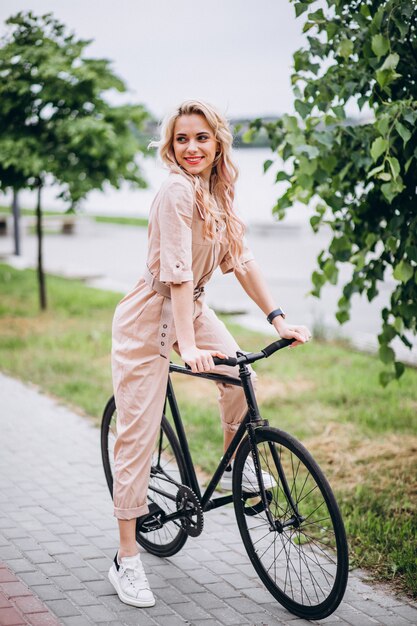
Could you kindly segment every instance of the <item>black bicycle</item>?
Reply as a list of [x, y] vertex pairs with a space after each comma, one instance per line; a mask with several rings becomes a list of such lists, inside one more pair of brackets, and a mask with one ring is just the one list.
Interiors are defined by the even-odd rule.
[[[201, 492], [173, 388], [171, 375], [168, 380], [166, 399], [159, 435], [154, 448], [148, 493], [149, 514], [137, 519], [136, 537], [139, 544], [152, 554], [162, 557], [171, 556], [180, 550], [189, 536], [196, 537], [202, 532], [205, 512], [233, 502], [240, 534], [252, 564], [266, 587], [276, 600], [297, 616], [308, 619], [322, 619], [333, 613], [343, 599], [348, 577], [348, 548], [342, 517], [329, 484], [319, 467], [305, 447], [291, 435], [270, 426], [260, 416], [248, 365], [289, 345], [293, 340], [278, 340], [257, 353], [238, 353], [235, 358], [222, 359], [215, 357], [215, 364], [239, 365], [239, 378], [212, 373], [194, 373], [187, 367], [170, 364], [170, 372], [199, 377], [243, 387], [248, 407], [248, 412], [205, 490]], [[102, 459], [108, 486], [112, 495], [113, 483], [113, 450], [116, 433], [117, 413], [113, 396], [104, 409], [101, 432]], [[216, 488], [237, 449], [233, 467], [232, 494], [213, 497]], [[166, 417], [167, 404], [170, 409], [175, 431]], [[265, 477], [269, 474], [266, 486]]]

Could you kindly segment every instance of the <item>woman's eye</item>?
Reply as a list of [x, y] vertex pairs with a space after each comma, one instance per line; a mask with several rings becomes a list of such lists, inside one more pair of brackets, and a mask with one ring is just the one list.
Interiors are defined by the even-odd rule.
[[199, 140], [207, 140], [209, 138], [208, 135], [201, 135], [197, 138], [199, 138]]
[[177, 141], [181, 143], [185, 141], [185, 137], [179, 137], [178, 136]]

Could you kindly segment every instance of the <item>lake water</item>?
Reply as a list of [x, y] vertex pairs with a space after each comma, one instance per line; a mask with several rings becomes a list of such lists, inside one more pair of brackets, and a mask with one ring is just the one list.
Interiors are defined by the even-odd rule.
[[[264, 148], [235, 150], [234, 155], [240, 173], [236, 193], [236, 204], [240, 214], [246, 223], [250, 224], [255, 223], [272, 224], [274, 221], [271, 210], [284, 183], [274, 184], [275, 173], [279, 168], [278, 164], [271, 167], [265, 175], [263, 171], [263, 162], [271, 157], [271, 150]], [[89, 214], [95, 214], [129, 216], [147, 216], [153, 197], [168, 173], [154, 158], [141, 158], [141, 164], [150, 188], [139, 190], [132, 189], [125, 185], [119, 190], [115, 190], [109, 187], [103, 192], [92, 191], [82, 205], [82, 210]], [[51, 188], [46, 188], [43, 193], [43, 204], [45, 209], [56, 209], [65, 210], [65, 205], [55, 197], [59, 190]], [[308, 211], [304, 206], [300, 205], [288, 212], [288, 223], [307, 220]], [[22, 207], [34, 208], [36, 202], [35, 193], [25, 191], [20, 194], [20, 203]], [[0, 198], [2, 204], [10, 204], [10, 196]]]

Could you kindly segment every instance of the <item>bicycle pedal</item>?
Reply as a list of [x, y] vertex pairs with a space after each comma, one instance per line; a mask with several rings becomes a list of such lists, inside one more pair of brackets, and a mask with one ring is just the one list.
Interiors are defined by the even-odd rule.
[[155, 503], [151, 503], [149, 506], [149, 513], [141, 517], [137, 518], [136, 527], [136, 532], [148, 533], [162, 528], [164, 523], [165, 514], [163, 510]]

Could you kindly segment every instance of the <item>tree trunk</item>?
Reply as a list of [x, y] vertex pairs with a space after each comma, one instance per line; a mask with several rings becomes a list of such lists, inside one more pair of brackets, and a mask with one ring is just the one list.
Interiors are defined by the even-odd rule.
[[37, 218], [36, 223], [36, 227], [38, 242], [38, 265], [37, 269], [38, 275], [39, 293], [41, 310], [46, 310], [47, 306], [46, 292], [45, 277], [43, 269], [42, 240], [42, 223], [41, 200], [41, 196], [42, 184], [40, 181], [37, 191], [37, 201], [36, 214]]
[[18, 202], [18, 191], [15, 189], [13, 189], [12, 209], [14, 221], [14, 235], [15, 255], [20, 255], [21, 251], [20, 242], [20, 210]]

